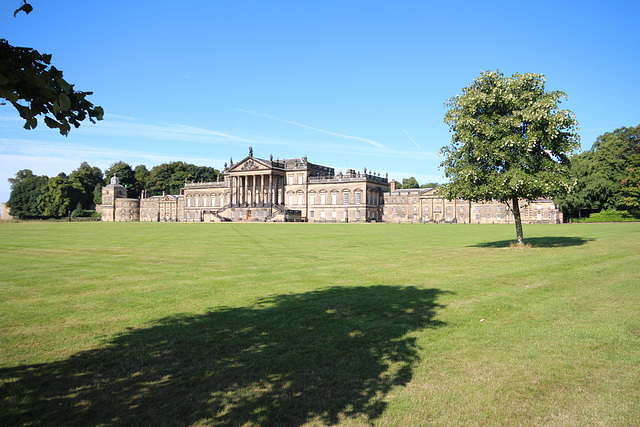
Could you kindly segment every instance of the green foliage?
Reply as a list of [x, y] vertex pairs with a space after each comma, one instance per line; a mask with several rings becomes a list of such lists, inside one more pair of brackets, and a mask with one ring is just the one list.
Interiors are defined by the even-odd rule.
[[[640, 125], [636, 127], [623, 127], [599, 136], [591, 149], [571, 157], [571, 173], [576, 181], [574, 188], [567, 194], [557, 199], [557, 205], [571, 216], [580, 216], [580, 210], [587, 210], [594, 211], [612, 209], [623, 210], [634, 206], [625, 204], [625, 186], [632, 188], [633, 172], [628, 169], [638, 167], [638, 161], [634, 159], [633, 140], [636, 145], [640, 137]], [[629, 186], [623, 180], [628, 179]]]
[[543, 197], [553, 197], [567, 192], [573, 184], [568, 168], [568, 155], [578, 148], [577, 122], [572, 111], [559, 109], [559, 103], [567, 96], [561, 91], [545, 91], [545, 77], [538, 74], [516, 74], [508, 78], [498, 71], [484, 72], [458, 95], [450, 99], [445, 105], [449, 108], [444, 119], [453, 134], [451, 144], [442, 148], [440, 152], [446, 159], [440, 165], [450, 182], [439, 187], [446, 198], [462, 198], [475, 201], [486, 201], [494, 199], [510, 205], [514, 212], [518, 241], [522, 244], [522, 231], [518, 203], [520, 199], [532, 200]]
[[630, 138], [628, 147], [626, 151], [629, 155], [628, 159], [627, 176], [622, 181], [622, 193], [624, 197], [623, 202], [630, 212], [637, 217], [640, 217], [640, 136], [637, 136]]
[[93, 92], [79, 92], [74, 90], [74, 86], [64, 80], [62, 72], [50, 65], [51, 55], [41, 54], [34, 49], [11, 46], [6, 39], [0, 39], [0, 97], [10, 102], [25, 121], [24, 129], [34, 129], [38, 123], [37, 116], [44, 115], [44, 123], [51, 128], [57, 128], [62, 135], [67, 135], [72, 125], [77, 128], [84, 119], [88, 118], [93, 123], [103, 118], [103, 108], [94, 105], [85, 98]]
[[110, 165], [110, 167], [104, 173], [106, 181], [109, 181], [114, 174], [118, 177], [119, 183], [127, 189], [127, 197], [132, 198], [136, 198], [140, 196], [136, 189], [137, 187], [137, 182], [135, 177], [135, 173], [131, 166], [127, 163], [122, 161], [118, 161]]
[[177, 194], [186, 182], [216, 182], [219, 172], [210, 167], [201, 166], [197, 166], [179, 161], [177, 162], [165, 163], [154, 167], [151, 171], [149, 178], [149, 184], [150, 195], [161, 195], [164, 191], [168, 194]]
[[8, 179], [11, 185], [10, 197], [6, 205], [10, 208], [10, 214], [20, 219], [24, 219], [37, 218], [41, 216], [42, 212], [38, 204], [40, 198], [44, 193], [48, 183], [49, 178], [46, 176], [38, 176], [33, 174], [31, 170], [25, 169], [17, 172], [15, 178]]
[[83, 209], [91, 209], [94, 204], [94, 189], [98, 186], [104, 185], [103, 173], [99, 167], [92, 167], [86, 162], [82, 162], [79, 168], [75, 170], [70, 174], [69, 178], [71, 182], [77, 184], [82, 190], [80, 197], [80, 202]]
[[398, 188], [405, 189], [421, 188], [418, 182], [415, 177], [411, 177], [409, 178], [403, 178], [402, 183]]
[[[32, 48], [16, 47], [9, 44], [7, 40], [0, 38], [0, 98], [9, 101], [16, 109], [25, 122], [24, 129], [34, 129], [38, 123], [37, 116], [44, 115], [44, 123], [51, 128], [57, 128], [62, 135], [68, 135], [72, 125], [77, 128], [84, 119], [88, 118], [93, 124], [98, 120], [102, 120], [104, 113], [102, 107], [94, 105], [85, 98], [93, 92], [79, 92], [74, 90], [74, 86], [63, 79], [63, 73], [51, 65], [51, 54], [41, 54]], [[27, 1], [23, 0], [23, 4], [14, 11], [14, 17], [20, 12], [30, 13], [34, 8]]]
[[420, 188], [436, 188], [441, 184], [434, 182], [428, 182], [430, 183], [425, 183], [420, 186]]
[[135, 190], [139, 195], [143, 192], [141, 191], [149, 188], [150, 178], [150, 172], [145, 165], [139, 165], [134, 168], [134, 176], [136, 181], [135, 184]]
[[56, 177], [50, 178], [44, 191], [38, 200], [38, 207], [44, 217], [53, 218], [59, 218], [68, 216], [70, 212], [78, 207], [82, 208], [80, 201], [82, 194], [82, 188], [79, 183], [70, 180], [63, 172]]
[[583, 222], [587, 223], [594, 222], [623, 222], [638, 221], [639, 219], [635, 217], [626, 211], [619, 211], [612, 209], [610, 210], [604, 210], [592, 214], [587, 218], [572, 219], [572, 222]]

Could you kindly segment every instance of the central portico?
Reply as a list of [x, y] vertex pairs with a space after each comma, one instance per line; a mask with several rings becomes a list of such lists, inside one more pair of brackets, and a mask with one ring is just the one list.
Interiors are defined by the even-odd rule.
[[234, 209], [241, 208], [271, 208], [283, 204], [285, 181], [285, 167], [283, 162], [254, 158], [250, 149], [250, 156], [235, 164], [231, 161], [231, 165], [224, 170], [225, 177], [231, 194], [230, 208]]

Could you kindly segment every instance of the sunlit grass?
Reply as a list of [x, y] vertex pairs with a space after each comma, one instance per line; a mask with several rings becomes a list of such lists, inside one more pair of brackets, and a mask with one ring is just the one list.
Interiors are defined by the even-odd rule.
[[41, 424], [62, 425], [135, 424], [343, 424], [418, 425], [422, 424], [633, 425], [640, 417], [640, 224], [525, 225], [526, 249], [510, 248], [515, 233], [512, 225], [288, 224], [194, 224], [6, 223], [0, 226], [0, 425]]

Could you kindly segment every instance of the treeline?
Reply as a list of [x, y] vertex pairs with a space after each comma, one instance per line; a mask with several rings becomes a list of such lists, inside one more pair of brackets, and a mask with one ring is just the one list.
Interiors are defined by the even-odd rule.
[[432, 182], [420, 185], [415, 177], [411, 177], [409, 178], [403, 178], [401, 183], [397, 181], [396, 188], [398, 189], [402, 189], [423, 188], [435, 188], [440, 184]]
[[17, 171], [15, 178], [8, 179], [11, 185], [10, 199], [7, 203], [11, 215], [21, 219], [38, 219], [89, 216], [95, 215], [95, 205], [101, 203], [102, 188], [115, 173], [118, 177], [120, 183], [127, 189], [128, 197], [138, 198], [143, 190], [147, 190], [149, 195], [160, 195], [164, 192], [176, 195], [186, 182], [216, 182], [220, 172], [211, 167], [199, 166], [182, 162], [172, 162], [159, 165], [149, 170], [143, 165], [139, 165], [134, 168], [125, 162], [120, 161], [112, 164], [104, 173], [101, 169], [84, 162], [69, 175], [61, 173], [51, 178], [45, 175], [35, 175], [28, 169]]
[[588, 216], [593, 213], [603, 211], [626, 211], [635, 217], [640, 219], [640, 124], [636, 127], [623, 127], [599, 136], [590, 149], [570, 157], [570, 170], [576, 181], [574, 188], [565, 196], [556, 200], [556, 204], [570, 217], [578, 218]]

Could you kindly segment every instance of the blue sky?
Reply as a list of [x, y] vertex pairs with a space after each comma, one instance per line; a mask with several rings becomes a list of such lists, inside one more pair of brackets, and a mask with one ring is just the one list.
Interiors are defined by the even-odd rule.
[[498, 69], [507, 75], [529, 72], [545, 74], [548, 90], [563, 90], [570, 98], [561, 106], [576, 112], [583, 147], [587, 150], [601, 133], [640, 124], [640, 1], [449, 1], [210, 1], [31, 1], [35, 8], [31, 15], [12, 16], [20, 0], [6, 0], [0, 11], [0, 36], [15, 45], [32, 47], [53, 55], [52, 62], [78, 90], [95, 92], [89, 99], [106, 110], [105, 120], [94, 125], [88, 121], [65, 138], [41, 123], [36, 130], [27, 131], [11, 105], [0, 106], [0, 201], [8, 200], [10, 188], [7, 180], [22, 168], [51, 176], [61, 172], [71, 173], [83, 160], [104, 170], [118, 160], [150, 167], [168, 161], [183, 161], [222, 169], [226, 161], [244, 159], [251, 145], [257, 158], [287, 158], [307, 156], [310, 161], [342, 170], [366, 168], [398, 180], [413, 175], [420, 183], [443, 180], [437, 153], [451, 138], [443, 119], [446, 100], [459, 93], [482, 71]]

